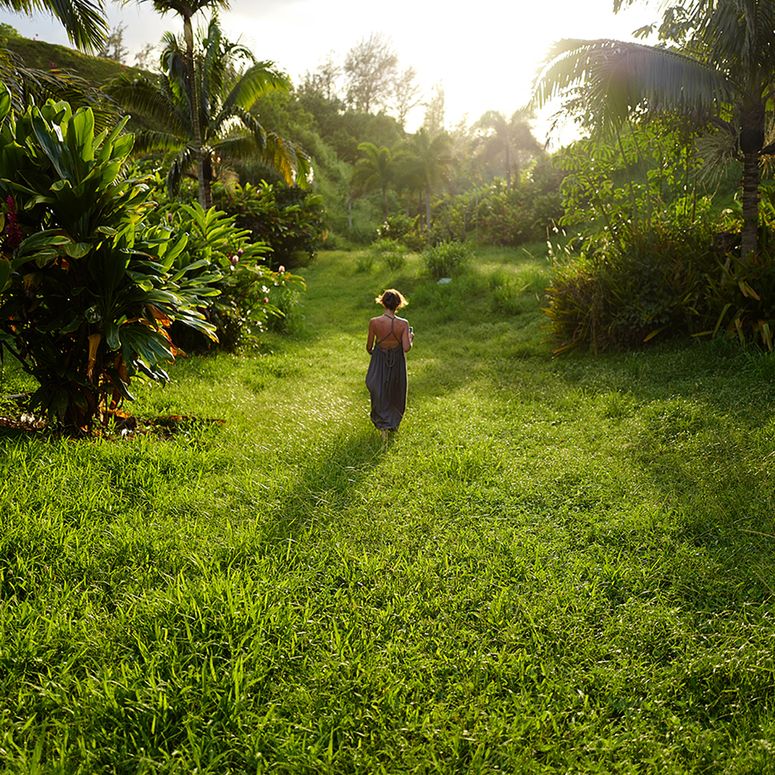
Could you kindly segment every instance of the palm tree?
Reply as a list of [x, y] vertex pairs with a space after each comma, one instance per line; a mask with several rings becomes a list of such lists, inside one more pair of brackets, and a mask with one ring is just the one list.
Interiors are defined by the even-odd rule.
[[[187, 84], [191, 102], [191, 123], [193, 147], [199, 150], [203, 145], [203, 130], [201, 120], [201, 103], [202, 97], [195, 71], [195, 45], [193, 23], [192, 19], [200, 11], [206, 9], [229, 9], [229, 0], [137, 0], [138, 3], [150, 2], [158, 13], [163, 15], [169, 12], [177, 13], [183, 20], [185, 48], [184, 61]], [[205, 163], [202, 158], [196, 158], [197, 165], [200, 169]], [[201, 199], [201, 186], [200, 182], [200, 201]], [[132, 0], [122, 0], [127, 3]], [[201, 173], [198, 179], [202, 180]]]
[[0, 0], [0, 7], [27, 14], [37, 11], [46, 11], [50, 13], [62, 23], [72, 43], [79, 48], [86, 50], [97, 50], [107, 38], [108, 28], [101, 0], [41, 0]]
[[381, 194], [383, 217], [388, 218], [388, 190], [395, 180], [396, 168], [391, 150], [385, 146], [380, 147], [370, 142], [364, 142], [358, 145], [358, 149], [362, 155], [355, 165], [352, 178], [352, 187], [357, 194], [366, 193], [378, 190]]
[[453, 161], [451, 149], [452, 144], [450, 136], [444, 132], [433, 135], [421, 128], [406, 144], [397, 155], [401, 176], [406, 187], [419, 191], [424, 200], [425, 210], [425, 228], [429, 232], [431, 224], [431, 195], [448, 180]]
[[[614, 125], [628, 116], [646, 111], [680, 112], [702, 122], [711, 122], [734, 141], [743, 162], [742, 185], [743, 228], [741, 253], [744, 258], [756, 257], [758, 249], [760, 166], [764, 156], [775, 153], [775, 142], [765, 146], [766, 114], [772, 110], [775, 93], [775, 4], [770, 0], [688, 0], [666, 10], [660, 32], [663, 41], [679, 41], [679, 46], [654, 46], [611, 40], [564, 40], [554, 45], [546, 67], [536, 80], [534, 100], [539, 107], [558, 95], [573, 94], [575, 106], [601, 125]], [[616, 11], [626, 0], [615, 0]]]
[[[162, 73], [155, 77], [122, 75], [108, 86], [108, 91], [125, 109], [135, 113], [151, 128], [137, 133], [136, 150], [147, 153], [163, 151], [175, 154], [168, 173], [168, 187], [175, 192], [183, 175], [193, 168], [198, 183], [200, 204], [206, 209], [212, 205], [211, 184], [217, 176], [220, 159], [232, 158], [239, 159], [257, 154], [289, 183], [305, 180], [309, 169], [307, 156], [292, 143], [265, 129], [250, 111], [260, 97], [274, 90], [289, 89], [288, 79], [268, 62], [256, 62], [247, 48], [224, 40], [217, 18], [209, 23], [206, 35], [195, 51], [194, 83], [188, 79], [187, 54], [176, 37], [169, 32], [164, 36], [165, 49], [162, 55]], [[244, 61], [252, 63], [243, 73], [237, 74], [237, 66]], [[196, 112], [193, 85], [200, 96], [200, 110]]]
[[528, 113], [521, 109], [508, 118], [496, 111], [488, 111], [477, 121], [477, 127], [485, 132], [479, 140], [484, 156], [501, 158], [506, 177], [507, 189], [511, 189], [513, 176], [518, 174], [523, 158], [537, 156], [541, 151], [541, 147], [532, 134], [528, 122]]

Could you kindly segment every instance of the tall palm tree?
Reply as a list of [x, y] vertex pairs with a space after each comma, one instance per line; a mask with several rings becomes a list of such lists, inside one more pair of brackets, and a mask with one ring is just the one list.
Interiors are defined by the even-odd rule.
[[[163, 151], [174, 154], [168, 175], [168, 187], [175, 192], [182, 176], [192, 169], [198, 182], [200, 204], [207, 209], [212, 204], [211, 185], [217, 176], [220, 160], [228, 158], [242, 159], [257, 154], [289, 183], [305, 181], [309, 168], [307, 156], [292, 143], [272, 132], [267, 131], [250, 111], [260, 97], [274, 90], [289, 89], [288, 78], [267, 62], [255, 62], [249, 49], [224, 39], [217, 18], [210, 22], [205, 36], [195, 50], [193, 83], [188, 77], [187, 54], [176, 37], [169, 32], [164, 36], [165, 49], [162, 55], [162, 73], [155, 77], [122, 75], [107, 87], [108, 92], [127, 110], [136, 114], [151, 128], [137, 133], [135, 148], [142, 153]], [[252, 64], [239, 75], [237, 68], [245, 60]], [[195, 107], [194, 84], [200, 97], [198, 112]]]
[[453, 163], [451, 138], [445, 131], [432, 136], [428, 131], [420, 129], [398, 153], [398, 162], [404, 184], [409, 188], [418, 191], [424, 199], [425, 213], [425, 228], [430, 231], [431, 223], [431, 197], [448, 179]]
[[[700, 121], [711, 122], [737, 144], [737, 151], [743, 161], [742, 186], [743, 229], [741, 254], [747, 258], [757, 255], [760, 166], [764, 156], [775, 153], [775, 143], [765, 144], [766, 114], [772, 112], [775, 93], [775, 2], [771, 0], [686, 0], [666, 10], [660, 32], [664, 43], [678, 39], [678, 45], [651, 46], [607, 39], [559, 41], [552, 49], [547, 65], [535, 82], [534, 102], [539, 106], [560, 95], [573, 95], [575, 106], [601, 125], [614, 125], [627, 116], [646, 111], [670, 111], [683, 113]], [[614, 0], [617, 11], [626, 0]]]
[[524, 109], [513, 113], [509, 119], [498, 111], [486, 111], [477, 123], [477, 128], [484, 132], [479, 141], [484, 156], [500, 158], [506, 177], [507, 189], [511, 189], [513, 176], [517, 175], [524, 159], [536, 156], [541, 153], [541, 147], [532, 134], [528, 121], [528, 113]]
[[[201, 96], [198, 80], [195, 73], [195, 38], [192, 18], [199, 12], [205, 9], [216, 11], [220, 9], [228, 9], [230, 4], [229, 0], [137, 0], [138, 3], [150, 2], [156, 11], [162, 15], [171, 12], [178, 14], [183, 21], [185, 48], [184, 64], [192, 106], [191, 112], [192, 120], [191, 124], [194, 148], [201, 148], [203, 144], [203, 130], [201, 122]], [[205, 164], [203, 159], [197, 158], [197, 162], [200, 166]], [[132, 0], [122, 0], [126, 4]]]
[[102, 0], [0, 0], [0, 6], [13, 11], [29, 14], [39, 11], [49, 12], [62, 23], [72, 43], [79, 48], [86, 50], [97, 50], [107, 38], [108, 28]]
[[363, 142], [357, 146], [362, 156], [356, 163], [351, 181], [353, 189], [356, 194], [367, 193], [378, 190], [381, 194], [383, 217], [388, 218], [388, 190], [395, 181], [396, 173], [396, 167], [391, 150], [384, 146], [380, 147], [370, 142]]

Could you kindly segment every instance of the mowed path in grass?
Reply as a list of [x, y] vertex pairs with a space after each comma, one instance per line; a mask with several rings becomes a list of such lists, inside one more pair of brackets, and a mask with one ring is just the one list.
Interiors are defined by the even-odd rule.
[[[663, 347], [646, 353], [552, 359], [539, 306], [548, 271], [544, 260], [521, 251], [488, 251], [465, 276], [444, 287], [424, 278], [416, 256], [399, 272], [356, 273], [356, 254], [326, 253], [304, 273], [310, 287], [291, 335], [267, 338], [264, 353], [186, 359], [175, 366], [171, 386], [142, 388], [133, 410], [144, 416], [172, 413], [227, 420], [224, 426], [193, 422], [171, 441], [145, 437], [117, 443], [0, 436], [0, 756], [9, 772], [28, 772], [37, 760], [45, 772], [772, 772], [775, 741], [773, 418], [773, 360], [717, 345]], [[375, 293], [392, 284], [407, 293], [417, 341], [409, 357], [409, 408], [398, 437], [385, 449], [367, 418], [365, 331]]]

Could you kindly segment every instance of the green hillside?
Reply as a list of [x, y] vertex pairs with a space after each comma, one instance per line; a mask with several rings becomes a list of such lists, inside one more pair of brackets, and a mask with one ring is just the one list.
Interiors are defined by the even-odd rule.
[[21, 59], [25, 66], [43, 70], [59, 69], [71, 72], [96, 85], [101, 85], [123, 72], [129, 71], [138, 73], [143, 72], [137, 68], [127, 66], [113, 60], [87, 55], [68, 47], [22, 37], [10, 25], [0, 25], [0, 47], [5, 48]]

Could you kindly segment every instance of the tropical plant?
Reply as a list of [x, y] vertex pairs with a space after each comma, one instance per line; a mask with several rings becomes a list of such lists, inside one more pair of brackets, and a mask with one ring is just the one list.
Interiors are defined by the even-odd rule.
[[73, 113], [68, 103], [48, 101], [42, 108], [31, 107], [17, 119], [10, 112], [10, 94], [0, 96], [0, 194], [4, 203], [0, 276], [0, 350], [12, 354], [39, 385], [30, 403], [71, 428], [86, 429], [131, 396], [129, 389], [133, 377], [167, 380], [163, 365], [177, 353], [169, 335], [170, 326], [177, 321], [214, 337], [214, 330], [200, 311], [213, 293], [219, 272], [191, 277], [191, 267], [175, 268], [175, 259], [186, 249], [186, 236], [173, 241], [151, 229], [138, 238], [137, 229], [153, 205], [142, 182], [125, 176], [134, 137], [124, 133], [124, 121], [112, 131], [95, 135], [93, 113], [86, 107]]
[[422, 257], [428, 273], [435, 279], [452, 276], [457, 273], [471, 260], [472, 252], [468, 244], [461, 242], [450, 241], [426, 248], [423, 252]]
[[512, 189], [512, 182], [529, 159], [540, 155], [543, 150], [532, 134], [528, 121], [528, 114], [526, 110], [515, 111], [509, 119], [497, 111], [489, 111], [482, 115], [476, 125], [480, 132], [477, 143], [480, 158], [486, 160], [496, 171], [504, 173], [507, 189]]
[[268, 328], [273, 320], [285, 317], [288, 311], [287, 305], [296, 291], [304, 287], [302, 279], [284, 270], [275, 273], [266, 264], [266, 257], [272, 250], [266, 243], [252, 241], [250, 232], [235, 225], [235, 217], [213, 208], [206, 211], [197, 202], [190, 204], [168, 204], [153, 214], [165, 239], [173, 243], [186, 236], [186, 251], [177, 255], [174, 268], [180, 271], [186, 271], [190, 277], [207, 276], [214, 272], [219, 276], [214, 286], [219, 292], [205, 311], [206, 318], [216, 329], [217, 341], [195, 330], [177, 325], [173, 326], [173, 339], [185, 349], [202, 350], [215, 346], [230, 351], [244, 343], [252, 335]]
[[[743, 161], [742, 184], [743, 219], [741, 255], [746, 259], [757, 254], [758, 242], [760, 167], [765, 156], [775, 153], [775, 143], [765, 141], [768, 113], [772, 116], [775, 85], [775, 46], [772, 39], [775, 26], [775, 4], [770, 0], [689, 0], [666, 8], [659, 31], [662, 45], [654, 46], [611, 40], [563, 40], [555, 45], [535, 85], [535, 104], [542, 105], [559, 95], [571, 96], [570, 108], [586, 116], [590, 123], [604, 127], [618, 126], [625, 117], [673, 111], [692, 117], [698, 124], [711, 123], [724, 135]], [[632, 0], [615, 0], [615, 11]]]
[[[213, 19], [195, 50], [193, 72], [187, 67], [188, 52], [173, 34], [167, 33], [164, 39], [165, 47], [162, 57], [162, 72], [156, 77], [122, 75], [108, 87], [108, 92], [127, 109], [142, 118], [151, 128], [138, 133], [136, 150], [144, 153], [165, 152], [174, 155], [167, 175], [170, 191], [177, 191], [183, 175], [192, 172], [198, 182], [199, 202], [205, 210], [212, 205], [212, 183], [217, 177], [221, 160], [257, 155], [278, 171], [287, 183], [305, 183], [309, 168], [307, 156], [291, 142], [264, 128], [251, 110], [260, 97], [270, 91], [289, 88], [288, 79], [268, 62], [256, 62], [248, 48], [225, 40], [217, 19]], [[237, 69], [244, 61], [250, 65], [243, 73], [237, 75]]]
[[256, 185], [249, 184], [229, 186], [217, 184], [212, 191], [217, 208], [237, 217], [235, 221], [239, 228], [248, 230], [253, 241], [265, 243], [272, 249], [268, 261], [275, 269], [281, 266], [292, 268], [309, 263], [315, 256], [325, 235], [323, 221], [324, 210], [322, 198], [319, 194], [297, 187], [289, 187], [264, 181]]
[[13, 11], [29, 14], [39, 11], [48, 11], [62, 23], [72, 43], [79, 48], [87, 50], [96, 50], [107, 40], [108, 28], [102, 2], [91, 0], [0, 0], [0, 6]]
[[395, 181], [396, 175], [396, 167], [391, 150], [384, 146], [378, 146], [370, 142], [363, 142], [358, 145], [358, 149], [361, 155], [353, 170], [351, 185], [354, 194], [358, 196], [376, 191], [380, 192], [383, 216], [387, 218], [389, 210], [388, 201], [388, 191]]
[[430, 230], [432, 218], [431, 207], [431, 196], [442, 187], [448, 178], [453, 162], [451, 151], [451, 138], [444, 132], [434, 135], [421, 128], [398, 152], [398, 161], [400, 178], [405, 188], [420, 193], [424, 203], [425, 223], [426, 232]]

